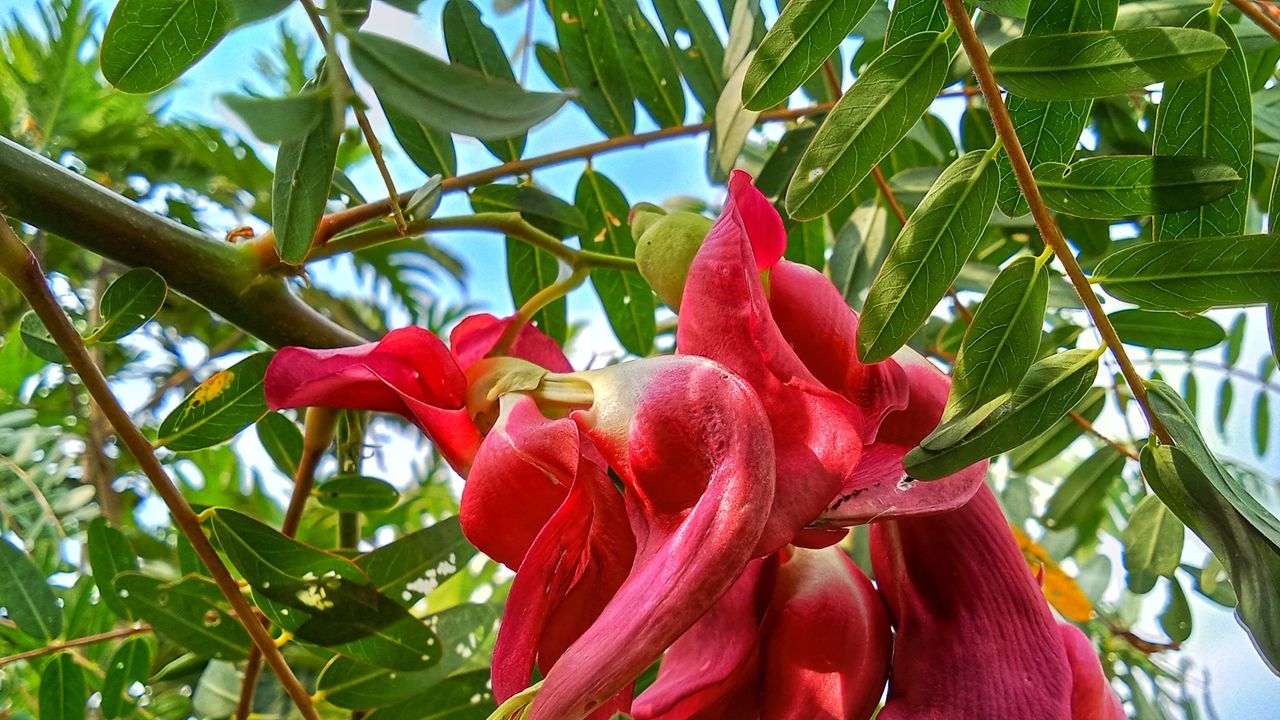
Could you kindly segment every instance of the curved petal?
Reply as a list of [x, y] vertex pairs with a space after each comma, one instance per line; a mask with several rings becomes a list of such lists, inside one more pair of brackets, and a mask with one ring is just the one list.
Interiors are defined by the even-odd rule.
[[[566, 418], [552, 420], [542, 417], [532, 398], [510, 394], [501, 400], [505, 406], [499, 421], [482, 446], [463, 497], [464, 511], [477, 474], [489, 468], [490, 447], [497, 445], [503, 459], [517, 459], [521, 466], [540, 469], [559, 488], [570, 487], [567, 496], [546, 522], [523, 556], [508, 598], [494, 654], [492, 674], [494, 692], [500, 702], [523, 690], [530, 682], [535, 661], [546, 672], [570, 644], [589, 627], [626, 577], [633, 559], [634, 548], [621, 497], [602, 468], [581, 451], [583, 441], [574, 422]], [[463, 522], [469, 538], [478, 524], [486, 535], [510, 533], [514, 525], [531, 522], [522, 516], [522, 502], [533, 494], [513, 489], [507, 479], [506, 515], [483, 513]]]
[[960, 720], [998, 718], [1072, 719], [1072, 672], [1053, 616], [1015, 541], [991, 491], [983, 485], [963, 508], [925, 518], [902, 518], [871, 525], [872, 558], [876, 577], [896, 625], [889, 698], [880, 720]]
[[378, 342], [348, 348], [317, 350], [295, 347], [282, 348], [269, 364], [264, 384], [268, 405], [274, 409], [309, 406], [372, 410], [399, 414], [411, 420], [432, 439], [444, 457], [460, 472], [466, 472], [481, 439], [465, 408], [466, 378], [441, 340], [423, 328], [409, 327], [391, 331]]
[[1125, 720], [1127, 716], [1119, 699], [1107, 680], [1100, 664], [1096, 650], [1086, 635], [1076, 626], [1061, 622], [1058, 627], [1072, 674], [1072, 691], [1071, 696], [1072, 720]]
[[749, 383], [764, 404], [772, 428], [777, 460], [777, 487], [773, 509], [756, 552], [765, 555], [789, 543], [799, 530], [821, 513], [855, 467], [863, 445], [861, 413], [848, 401], [818, 382], [792, 350], [773, 319], [760, 278], [761, 271], [777, 261], [781, 219], [744, 173], [736, 173], [731, 181], [729, 197], [722, 212], [693, 261], [684, 290], [677, 334], [678, 352], [714, 359]]
[[637, 544], [636, 562], [626, 580], [593, 625], [562, 655], [548, 674], [531, 710], [531, 720], [580, 720], [631, 682], [726, 592], [747, 565], [773, 500], [774, 458], [768, 423], [762, 406], [750, 387], [719, 365], [701, 358], [664, 356], [575, 375], [591, 384], [596, 398], [591, 408], [574, 412], [572, 417], [603, 453], [624, 483], [627, 512]]
[[[468, 316], [455, 326], [450, 335], [450, 346], [463, 373], [476, 361], [486, 356], [493, 348], [505, 330], [515, 318], [509, 317], [500, 319], [490, 314], [479, 313]], [[554, 372], [571, 372], [572, 368], [559, 345], [547, 335], [531, 324], [526, 323], [507, 352], [508, 356], [520, 358]]]
[[891, 646], [890, 626], [883, 602], [868, 578], [839, 548], [815, 550], [797, 548], [780, 568], [765, 626], [764, 669], [761, 720], [868, 720], [876, 710], [888, 677]]
[[903, 467], [904, 456], [936, 427], [941, 418], [950, 385], [949, 379], [927, 360], [911, 349], [903, 348], [891, 360], [900, 370], [909, 388], [909, 399], [906, 407], [888, 414], [881, 426], [876, 441], [865, 449], [862, 459], [852, 476], [815, 523], [819, 527], [846, 527], [879, 519], [944, 512], [963, 506], [976, 492], [986, 476], [988, 461], [982, 461], [948, 477], [924, 483], [908, 477]]

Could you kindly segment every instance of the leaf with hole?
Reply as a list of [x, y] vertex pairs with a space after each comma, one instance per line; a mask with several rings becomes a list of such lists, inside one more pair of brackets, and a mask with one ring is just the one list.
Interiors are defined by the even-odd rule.
[[1200, 312], [1210, 308], [1252, 305], [1280, 301], [1280, 235], [1249, 235], [1232, 237], [1134, 243], [1101, 259], [1092, 274], [1092, 282], [1098, 283], [1115, 298], [1151, 309], [1185, 312]]
[[1110, 313], [1108, 317], [1122, 341], [1128, 344], [1155, 349], [1183, 350], [1192, 352], [1216, 346], [1225, 340], [1225, 332], [1217, 322], [1205, 316], [1188, 316], [1176, 313], [1158, 312], [1140, 309], [1126, 309]]
[[266, 370], [273, 353], [255, 353], [228, 368], [212, 375], [190, 394], [162, 421], [155, 444], [176, 451], [191, 451], [213, 446], [231, 439], [242, 430], [260, 419], [268, 412], [263, 385]]
[[654, 0], [653, 4], [664, 30], [669, 46], [681, 73], [700, 105], [707, 111], [713, 109], [723, 89], [724, 77], [722, 68], [724, 61], [724, 45], [702, 6], [698, 0]]
[[896, 44], [870, 64], [827, 116], [800, 160], [786, 195], [786, 207], [792, 217], [803, 220], [812, 219], [834, 208], [899, 142], [930, 106], [945, 80], [951, 54], [947, 41], [938, 33], [918, 33]]
[[149, 268], [141, 267], [127, 271], [111, 283], [102, 296], [100, 304], [101, 323], [93, 332], [92, 339], [105, 342], [115, 341], [131, 333], [157, 314], [166, 300], [168, 288], [160, 274]]
[[1200, 75], [1218, 63], [1227, 51], [1226, 43], [1212, 33], [1188, 28], [1141, 28], [1129, 30], [1061, 33], [1020, 38], [1003, 44], [991, 53], [990, 62], [997, 79], [1009, 92], [1039, 100], [1085, 100], [1139, 91], [1154, 83], [1175, 81]]
[[316, 487], [314, 493], [320, 504], [335, 510], [350, 512], [374, 512], [388, 509], [395, 506], [399, 499], [399, 491], [389, 483], [381, 479], [356, 475], [338, 475]]
[[660, 127], [672, 127], [682, 123], [686, 112], [684, 91], [680, 81], [680, 72], [672, 52], [663, 42], [657, 31], [644, 14], [636, 0], [616, 0], [602, 4], [615, 37], [626, 77], [638, 100]]
[[50, 588], [43, 574], [24, 551], [13, 545], [6, 539], [0, 538], [0, 605], [6, 609], [7, 617], [23, 633], [39, 640], [52, 640], [62, 633], [62, 611], [58, 600]]
[[244, 628], [225, 607], [225, 599], [215, 583], [205, 578], [189, 577], [170, 583], [134, 571], [118, 574], [114, 580], [118, 595], [136, 615], [152, 625], [156, 632], [182, 647], [204, 656], [228, 660], [240, 660], [246, 658], [252, 641]]
[[951, 164], [931, 187], [896, 239], [869, 290], [857, 333], [859, 356], [866, 362], [876, 362], [890, 356], [917, 331], [946, 293], [980, 240], [995, 203], [998, 181], [993, 152], [973, 151]]
[[407, 534], [388, 544], [357, 557], [354, 562], [370, 579], [378, 590], [407, 607], [430, 594], [441, 584], [449, 579], [476, 555], [477, 551], [463, 536], [459, 519], [455, 516], [439, 521], [430, 527]]
[[[613, 332], [625, 350], [643, 357], [651, 352], [656, 331], [655, 313], [656, 303], [653, 291], [644, 279], [636, 273], [604, 268], [593, 268], [590, 273], [591, 281], [600, 299]], [[635, 243], [628, 221], [630, 206], [619, 188], [606, 177], [588, 167], [578, 182], [575, 195], [575, 204], [586, 220], [586, 231], [578, 237], [581, 248], [614, 256], [632, 258], [635, 254]]]
[[761, 41], [746, 73], [741, 96], [743, 105], [748, 109], [762, 111], [781, 103], [814, 74], [868, 12], [874, 0], [793, 0], [785, 5], [776, 21]]
[[122, 0], [115, 8], [103, 34], [100, 53], [100, 65], [105, 79], [123, 92], [146, 93], [161, 89], [175, 80], [213, 48], [230, 28], [233, 17], [226, 3], [221, 0]]
[[1117, 155], [1090, 158], [1068, 165], [1052, 161], [1035, 166], [1034, 175], [1046, 205], [1056, 211], [1080, 217], [1100, 219], [1115, 219], [1188, 210], [1207, 204], [1232, 192], [1241, 183], [1241, 177], [1230, 165], [1204, 157], [1147, 155], [1123, 156]]

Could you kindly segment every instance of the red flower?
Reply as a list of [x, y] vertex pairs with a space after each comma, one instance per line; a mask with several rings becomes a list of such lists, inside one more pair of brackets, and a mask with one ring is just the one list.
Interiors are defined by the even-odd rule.
[[912, 517], [874, 523], [871, 527], [872, 557], [879, 588], [889, 607], [896, 630], [888, 702], [879, 717], [883, 720], [946, 720], [998, 718], [1036, 718], [1044, 720], [1083, 720], [1090, 718], [1112, 720], [1115, 705], [1088, 640], [1059, 628], [990, 490], [983, 485], [963, 508], [925, 518]]
[[772, 720], [866, 720], [876, 709], [887, 677], [890, 652], [890, 630], [882, 601], [868, 579], [840, 550], [793, 548], [753, 562], [727, 595], [667, 651], [656, 682], [637, 699], [632, 714], [639, 720], [695, 720], [726, 717]]

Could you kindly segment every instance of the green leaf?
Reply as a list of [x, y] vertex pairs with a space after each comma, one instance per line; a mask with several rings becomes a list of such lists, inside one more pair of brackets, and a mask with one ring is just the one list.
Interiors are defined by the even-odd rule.
[[52, 640], [62, 633], [62, 614], [57, 598], [49, 587], [45, 577], [25, 552], [12, 544], [6, 539], [0, 538], [0, 605], [6, 609], [7, 616], [23, 633], [40, 640]]
[[1205, 157], [1140, 155], [1136, 156], [1107, 156], [1091, 158], [1068, 165], [1049, 161], [1035, 167], [1034, 174], [1046, 204], [1053, 210], [1080, 217], [1103, 219], [1114, 219], [1186, 210], [1210, 203], [1230, 193], [1240, 183], [1241, 177], [1231, 166]]
[[385, 510], [395, 506], [399, 499], [399, 492], [394, 486], [381, 479], [356, 475], [338, 475], [316, 487], [314, 493], [320, 504], [336, 510], [350, 512], [371, 512]]
[[427, 720], [485, 720], [494, 710], [494, 700], [490, 682], [490, 671], [480, 670], [451, 677], [435, 685], [427, 692], [396, 704], [376, 710], [366, 716], [365, 720], [421, 720], [423, 708], [432, 708]]
[[300, 137], [281, 143], [277, 157], [271, 197], [271, 219], [277, 250], [282, 260], [288, 263], [301, 263], [310, 251], [316, 230], [328, 200], [336, 163], [341, 129], [330, 121], [322, 120]]
[[139, 566], [135, 552], [124, 533], [110, 525], [105, 518], [97, 517], [90, 523], [87, 533], [87, 554], [91, 570], [103, 601], [117, 617], [127, 620], [137, 619], [130, 608], [119, 596], [114, 583], [115, 576], [122, 572], [139, 570]]
[[1023, 256], [1002, 270], [978, 308], [964, 337], [952, 371], [953, 378], [944, 418], [948, 419], [969, 412], [1018, 386], [1036, 358], [1040, 343], [1048, 292], [1048, 277], [1045, 260]]
[[93, 337], [99, 341], [110, 342], [126, 336], [154, 317], [164, 304], [167, 294], [167, 286], [163, 278], [151, 268], [139, 267], [126, 272], [111, 283], [102, 296], [100, 304], [102, 323], [93, 331]]
[[1253, 124], [1256, 129], [1276, 140], [1280, 140], [1280, 86], [1274, 86], [1252, 93]]
[[814, 74], [868, 12], [874, 0], [791, 0], [782, 9], [781, 14], [760, 43], [745, 76], [742, 91], [742, 103], [748, 109], [762, 111], [784, 102], [807, 79]]
[[[590, 276], [615, 335], [626, 350], [638, 356], [645, 356], [652, 351], [656, 329], [654, 292], [638, 273], [593, 267]], [[604, 176], [587, 167], [576, 186], [575, 204], [586, 219], [586, 231], [579, 236], [581, 248], [615, 256], [633, 258], [635, 254], [635, 243], [627, 220], [630, 207], [620, 189]]]
[[[519, 308], [538, 292], [557, 281], [560, 271], [560, 263], [555, 257], [521, 240], [506, 238], [507, 275], [514, 306]], [[539, 310], [533, 317], [533, 324], [562, 346], [568, 335], [567, 306], [565, 298], [559, 298]]]
[[[1045, 433], [1024, 443], [1010, 452], [1011, 467], [1015, 472], [1026, 473], [1058, 457], [1085, 431], [1073, 417], [1064, 417]], [[1072, 410], [1091, 423], [1097, 419], [1105, 405], [1105, 391], [1101, 388], [1092, 388]]]
[[333, 117], [333, 104], [326, 92], [307, 92], [295, 96], [275, 97], [262, 97], [227, 94], [219, 96], [223, 103], [239, 116], [259, 140], [265, 143], [274, 144], [301, 138], [317, 126]]
[[1118, 299], [1152, 309], [1186, 312], [1199, 312], [1210, 308], [1259, 304], [1280, 300], [1280, 236], [1252, 235], [1246, 236], [1168, 241], [1157, 243], [1137, 243], [1121, 249], [1102, 259], [1093, 271], [1092, 280]]
[[510, 137], [524, 132], [554, 114], [568, 97], [559, 93], [529, 92], [512, 82], [486, 77], [477, 71], [458, 65], [452, 65], [395, 40], [365, 32], [351, 34], [351, 57], [356, 68], [375, 90], [384, 103], [434, 129], [487, 139]]
[[110, 720], [130, 714], [134, 707], [134, 700], [127, 694], [129, 688], [135, 683], [145, 684], [150, 675], [150, 670], [154, 655], [154, 640], [145, 636], [136, 636], [127, 639], [113, 652], [106, 666], [106, 673], [102, 687], [101, 711], [105, 720]]
[[940, 33], [919, 33], [898, 43], [872, 62], [828, 115], [799, 162], [786, 196], [786, 207], [792, 217], [802, 220], [814, 219], [835, 207], [907, 133], [930, 106], [945, 80], [951, 54], [946, 41]]
[[[1005, 101], [1023, 150], [1031, 167], [1048, 162], [1070, 162], [1085, 126], [1089, 120], [1092, 100], [1045, 102], [1010, 94]], [[1105, 30], [1112, 27], [1117, 13], [1117, 0], [1031, 0], [1027, 10], [1023, 37], [1035, 37], [1054, 33]], [[999, 161], [1001, 187], [998, 202], [1002, 211], [1013, 218], [1025, 214], [1028, 208], [1007, 156], [1002, 154]], [[987, 117], [988, 133], [990, 121]]]
[[1092, 454], [1063, 480], [1048, 502], [1043, 521], [1046, 528], [1057, 530], [1071, 527], [1088, 526], [1102, 511], [1102, 504], [1109, 489], [1120, 476], [1125, 465], [1126, 457], [1114, 449], [1108, 446]]
[[414, 164], [428, 176], [439, 175], [443, 177], [454, 177], [457, 173], [456, 151], [452, 137], [448, 132], [440, 131], [424, 125], [408, 115], [397, 110], [378, 98], [393, 134], [405, 153]]
[[[1010, 398], [974, 428], [953, 444], [937, 450], [913, 449], [906, 456], [904, 466], [910, 477], [923, 480], [943, 478], [980, 461], [1018, 446], [1048, 430], [1074, 406], [1088, 391], [1097, 375], [1097, 362], [1101, 350], [1070, 350], [1051, 356], [1032, 365]], [[962, 415], [951, 422], [964, 423], [967, 419]], [[947, 432], [945, 427], [940, 427], [934, 434]]]
[[1259, 457], [1265, 457], [1270, 443], [1270, 396], [1265, 388], [1256, 395], [1254, 414], [1254, 445], [1256, 453]]
[[229, 440], [246, 427], [260, 419], [268, 412], [263, 387], [264, 375], [274, 353], [255, 353], [228, 368], [212, 375], [183, 400], [161, 423], [156, 444], [177, 451], [190, 451], [209, 447]]
[[724, 47], [716, 31], [698, 0], [653, 0], [653, 4], [663, 27], [670, 47], [680, 71], [700, 105], [708, 111], [715, 107], [724, 84], [723, 70], [724, 56]]
[[[1186, 451], [1178, 447], [1153, 445], [1149, 443], [1142, 452], [1143, 473], [1152, 488], [1178, 517], [1210, 547], [1226, 569], [1237, 599], [1236, 615], [1251, 635], [1255, 648], [1273, 671], [1280, 666], [1280, 597], [1274, 591], [1280, 580], [1280, 554], [1274, 540], [1262, 532], [1224, 495], [1211, 478], [1234, 481], [1215, 461], [1208, 471]], [[1175, 435], [1177, 441], [1185, 440]]]
[[1111, 313], [1107, 316], [1124, 343], [1151, 348], [1192, 351], [1207, 349], [1217, 345], [1225, 340], [1225, 331], [1212, 319], [1202, 316], [1187, 316], [1175, 313], [1157, 312], [1139, 309], [1127, 309]]
[[884, 39], [884, 47], [888, 48], [917, 33], [924, 32], [940, 32], [947, 28], [950, 21], [942, 0], [897, 0], [893, 5]]
[[522, 218], [539, 229], [558, 238], [565, 238], [586, 231], [586, 221], [582, 213], [573, 205], [533, 186], [502, 184], [493, 183], [476, 188], [471, 192], [470, 199], [472, 207], [476, 212], [519, 212]]
[[275, 466], [283, 473], [291, 478], [296, 476], [304, 447], [303, 436], [296, 423], [279, 413], [267, 413], [254, 425], [257, 436]]
[[70, 653], [60, 652], [46, 665], [40, 675], [39, 696], [39, 716], [45, 720], [83, 720], [86, 716], [86, 707], [88, 692], [83, 670]]
[[613, 31], [627, 79], [639, 102], [662, 128], [682, 124], [686, 113], [684, 92], [680, 82], [680, 72], [672, 52], [664, 43], [635, 0], [617, 0], [602, 4]]
[[1218, 63], [1226, 52], [1226, 44], [1212, 33], [1188, 28], [1142, 28], [1129, 30], [1061, 33], [1020, 38], [1001, 45], [990, 56], [991, 66], [999, 81], [1009, 92], [1040, 100], [1082, 100], [1140, 91], [1157, 82], [1170, 82], [1200, 75]]
[[787, 235], [787, 245], [784, 256], [787, 260], [807, 265], [821, 272], [826, 265], [826, 251], [828, 244], [827, 222], [824, 217], [808, 221], [785, 221], [784, 224]]
[[1247, 324], [1247, 315], [1239, 312], [1234, 319], [1228, 332], [1224, 350], [1224, 361], [1228, 368], [1234, 367], [1238, 362], [1243, 351]]
[[1157, 241], [1235, 235], [1245, 231], [1253, 150], [1253, 136], [1250, 85], [1243, 53], [1230, 25], [1214, 11], [1206, 9], [1187, 22], [1187, 27], [1212, 35], [1228, 49], [1224, 58], [1207, 72], [1175, 82], [1166, 82], [1158, 109], [1154, 134], [1154, 153], [1162, 155], [1201, 156], [1224, 163], [1235, 170], [1243, 180], [1228, 194], [1206, 205], [1160, 215], [1155, 220], [1153, 236]]
[[428, 621], [439, 635], [446, 651], [440, 663], [426, 670], [406, 673], [370, 666], [338, 655], [324, 669], [317, 681], [317, 688], [324, 693], [326, 701], [342, 708], [364, 710], [394, 704], [407, 698], [421, 695], [423, 690], [458, 672], [485, 668], [485, 656], [483, 651], [495, 628], [497, 614], [491, 606], [467, 603], [449, 608], [429, 617]]
[[1184, 525], [1168, 507], [1156, 495], [1148, 495], [1141, 500], [1131, 514], [1122, 536], [1124, 546], [1123, 561], [1128, 574], [1126, 581], [1129, 589], [1136, 594], [1146, 594], [1152, 590], [1160, 576], [1171, 576], [1180, 563], [1184, 541]]
[[[490, 78], [516, 83], [516, 79], [506, 55], [495, 32], [483, 23], [480, 12], [470, 0], [449, 0], [445, 5], [441, 20], [447, 51], [452, 62], [471, 68]], [[521, 134], [508, 138], [482, 141], [486, 148], [501, 161], [510, 162], [519, 159], [525, 148], [526, 135]]]
[[748, 54], [729, 74], [722, 93], [716, 104], [708, 154], [708, 175], [714, 184], [726, 182], [745, 146], [749, 134], [754, 127], [759, 116], [758, 112], [745, 109], [741, 101], [743, 81], [752, 55]]
[[103, 76], [115, 87], [125, 92], [142, 93], [155, 91], [171, 83], [213, 48], [230, 28], [232, 18], [225, 3], [218, 0], [121, 0], [114, 10], [103, 36], [100, 59]]
[[993, 152], [973, 151], [963, 156], [947, 168], [925, 196], [900, 233], [870, 288], [858, 329], [858, 355], [866, 362], [877, 362], [890, 356], [920, 328], [947, 291], [981, 238], [994, 206], [998, 185]]
[[301, 543], [245, 515], [225, 508], [216, 508], [210, 521], [215, 541], [252, 588], [259, 605], [271, 620], [301, 639], [379, 666], [404, 671], [425, 669], [439, 661], [443, 649], [434, 632], [375, 587], [372, 580], [351, 561]]
[[[809, 145], [817, 129], [817, 124], [807, 123], [788, 130], [782, 137], [754, 179], [754, 183], [757, 189], [768, 198], [777, 199], [783, 196], [801, 156]], [[779, 208], [780, 213], [787, 220], [785, 213]]]
[[119, 574], [114, 580], [117, 593], [136, 614], [155, 628], [156, 632], [187, 649], [205, 656], [229, 660], [239, 660], [247, 657], [251, 641], [245, 629], [224, 607], [225, 599], [214, 582], [204, 578], [190, 577], [171, 583], [133, 572]]
[[407, 607], [428, 595], [470, 561], [478, 551], [463, 536], [459, 520], [456, 516], [439, 521], [430, 527], [413, 532], [355, 559], [355, 563], [370, 579], [378, 590]]
[[1219, 386], [1218, 402], [1216, 407], [1217, 411], [1216, 418], [1219, 432], [1225, 434], [1227, 422], [1230, 416], [1233, 401], [1234, 387], [1230, 375], [1223, 378]]
[[28, 311], [22, 317], [20, 324], [20, 336], [25, 346], [35, 355], [41, 359], [51, 363], [65, 364], [67, 360], [65, 355], [55, 342], [40, 318], [34, 311]]
[[1173, 643], [1182, 643], [1190, 638], [1192, 627], [1192, 616], [1186, 596], [1181, 584], [1176, 577], [1171, 577], [1169, 585], [1170, 592], [1169, 601], [1159, 618], [1160, 625]]
[[635, 111], [635, 101], [619, 51], [619, 46], [607, 14], [592, 0], [544, 0], [549, 13], [553, 17], [562, 61], [571, 85], [577, 92], [575, 99], [595, 125], [608, 136], [615, 137], [634, 133]]
[[862, 305], [861, 297], [873, 281], [875, 269], [881, 266], [899, 229], [896, 218], [892, 217], [884, 203], [869, 201], [859, 205], [850, 216], [836, 238], [830, 262], [830, 274], [833, 282], [849, 304], [854, 308]]

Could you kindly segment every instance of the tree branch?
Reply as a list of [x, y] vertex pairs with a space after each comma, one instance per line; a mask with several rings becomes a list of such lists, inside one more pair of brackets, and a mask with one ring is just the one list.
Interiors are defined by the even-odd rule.
[[1003, 143], [1021, 190], [1026, 198], [1039, 231], [1062, 265], [1089, 313], [1104, 342], [1116, 360], [1131, 391], [1143, 409], [1152, 432], [1165, 444], [1172, 444], [1172, 438], [1150, 409], [1143, 379], [1137, 372], [1116, 332], [1043, 200], [990, 66], [988, 54], [970, 21], [962, 0], [943, 0], [970, 61], [991, 115], [997, 136]]
[[1231, 4], [1238, 8], [1242, 13], [1250, 18], [1254, 23], [1280, 41], [1280, 25], [1276, 21], [1266, 14], [1254, 3], [1247, 0], [1230, 0]]
[[150, 632], [152, 631], [151, 626], [143, 624], [138, 626], [128, 627], [64, 641], [55, 641], [43, 647], [9, 656], [0, 658], [0, 668], [15, 662], [55, 653], [70, 648], [79, 647]]
[[57, 235], [94, 252], [131, 267], [148, 266], [161, 274], [173, 289], [272, 346], [294, 345], [332, 347], [356, 344], [364, 340], [337, 325], [299, 300], [290, 292], [283, 277], [260, 277], [260, 262], [250, 245], [234, 246], [154, 214], [115, 193], [28, 150], [6, 138], [0, 136], [0, 206], [13, 217]]

